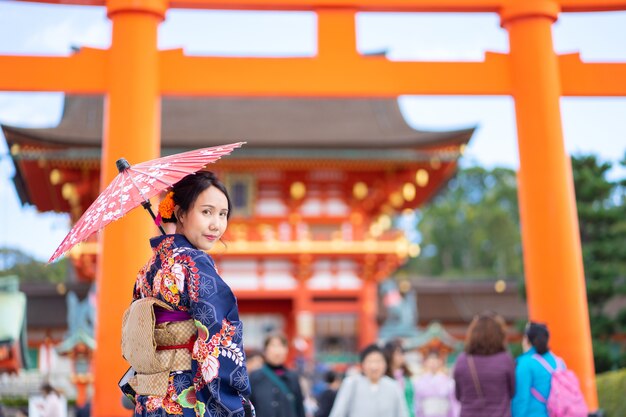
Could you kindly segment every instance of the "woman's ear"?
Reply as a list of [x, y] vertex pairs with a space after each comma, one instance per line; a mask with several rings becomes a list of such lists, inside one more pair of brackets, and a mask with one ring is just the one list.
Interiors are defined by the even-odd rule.
[[179, 223], [182, 225], [185, 213], [181, 212], [180, 207], [181, 206], [176, 205], [174, 208], [174, 214], [178, 223]]
[[526, 335], [524, 335], [522, 341], [522, 348], [524, 352], [526, 352], [530, 349], [531, 345], [531, 344]]

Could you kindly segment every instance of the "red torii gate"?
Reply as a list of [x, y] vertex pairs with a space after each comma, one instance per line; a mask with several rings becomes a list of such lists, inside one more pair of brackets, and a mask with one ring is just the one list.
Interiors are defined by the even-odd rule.
[[[590, 409], [598, 409], [585, 286], [571, 168], [564, 147], [559, 104], [560, 96], [626, 96], [626, 63], [582, 63], [577, 54], [556, 56], [553, 49], [551, 26], [561, 12], [607, 11], [626, 10], [626, 0], [114, 0], [31, 0], [43, 3], [106, 6], [112, 25], [112, 46], [107, 50], [86, 48], [69, 57], [0, 56], [0, 91], [55, 91], [106, 95], [101, 184], [107, 184], [116, 175], [115, 160], [123, 155], [132, 163], [160, 156], [160, 95], [325, 96], [340, 97], [418, 95], [511, 95], [515, 100], [520, 158], [519, 191], [529, 312], [531, 319], [547, 322], [552, 330], [552, 345], [579, 375]], [[181, 50], [160, 51], [157, 47], [157, 30], [168, 8], [260, 10], [306, 10], [318, 13], [318, 55], [311, 58], [236, 58], [186, 57]], [[510, 54], [487, 53], [484, 62], [390, 62], [381, 57], [359, 55], [356, 50], [355, 13], [362, 11], [431, 12], [497, 12], [510, 39]], [[119, 350], [120, 316], [129, 301], [129, 293], [137, 271], [150, 255], [146, 240], [152, 233], [152, 227], [138, 211], [111, 225], [103, 235], [98, 276], [98, 348], [95, 359], [96, 388], [93, 409], [95, 417], [125, 416], [116, 383], [125, 368]]]

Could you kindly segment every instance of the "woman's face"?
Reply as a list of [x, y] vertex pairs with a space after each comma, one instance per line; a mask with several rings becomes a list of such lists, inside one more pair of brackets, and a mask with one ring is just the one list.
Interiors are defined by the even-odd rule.
[[435, 373], [439, 372], [442, 367], [443, 364], [441, 359], [438, 355], [434, 354], [429, 354], [426, 358], [423, 365], [426, 370], [431, 373]]
[[386, 370], [386, 362], [384, 357], [382, 353], [378, 352], [373, 352], [366, 356], [361, 364], [362, 372], [369, 380], [373, 382], [377, 382], [385, 374]]
[[185, 236], [196, 248], [206, 251], [212, 248], [215, 243], [219, 240], [227, 228], [228, 202], [224, 193], [215, 187], [211, 186], [199, 194], [192, 207], [185, 213], [180, 213], [176, 212], [177, 222], [176, 232]]
[[269, 364], [275, 366], [279, 366], [283, 365], [286, 361], [288, 353], [288, 347], [284, 345], [282, 341], [278, 338], [272, 338], [267, 345], [264, 352], [265, 361]]
[[404, 354], [401, 349], [397, 349], [393, 351], [392, 359], [393, 369], [397, 369], [401, 367], [405, 364], [405, 359]]

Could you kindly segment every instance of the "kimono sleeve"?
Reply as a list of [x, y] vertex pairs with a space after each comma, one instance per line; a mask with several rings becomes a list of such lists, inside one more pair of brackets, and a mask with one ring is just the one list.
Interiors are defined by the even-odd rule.
[[241, 396], [250, 396], [250, 387], [246, 367], [242, 341], [243, 325], [239, 320], [238, 309], [235, 297], [230, 289], [217, 273], [212, 260], [202, 252], [195, 260], [195, 268], [191, 269], [187, 280], [189, 300], [189, 312], [193, 319], [198, 330], [197, 340], [194, 344], [192, 355], [192, 371], [194, 375], [194, 385], [197, 392], [207, 387], [214, 398], [225, 408], [231, 412], [240, 411], [242, 407]]
[[448, 413], [448, 417], [456, 417], [460, 416], [460, 405], [455, 395], [456, 391], [456, 383], [454, 379], [450, 378], [448, 382], [450, 388], [448, 394], [448, 398], [450, 406]]
[[457, 359], [453, 369], [454, 389], [455, 397], [460, 403], [462, 394], [461, 391], [460, 375], [461, 373], [459, 369], [459, 358], [464, 354], [461, 354]]

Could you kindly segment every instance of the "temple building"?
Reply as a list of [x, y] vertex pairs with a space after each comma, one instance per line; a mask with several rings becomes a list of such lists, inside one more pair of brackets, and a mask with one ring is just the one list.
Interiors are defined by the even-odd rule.
[[[242, 141], [248, 143], [210, 167], [229, 187], [234, 208], [223, 245], [216, 245], [215, 258], [221, 274], [234, 290], [246, 328], [246, 347], [261, 347], [262, 338], [268, 330], [283, 329], [305, 357], [328, 361], [343, 360], [377, 338], [378, 283], [392, 275], [410, 256], [418, 256], [420, 248], [393, 224], [397, 214], [409, 213], [429, 200], [455, 173], [458, 160], [474, 129], [440, 132], [417, 131], [407, 124], [395, 99], [163, 98], [162, 107], [161, 147], [163, 156], [192, 149]], [[104, 99], [99, 96], [66, 96], [62, 118], [57, 127], [36, 129], [2, 125], [16, 169], [15, 186], [23, 204], [32, 204], [40, 211], [68, 212], [74, 223], [98, 195], [99, 188]], [[95, 238], [69, 252], [79, 281], [93, 282], [98, 249]]]

